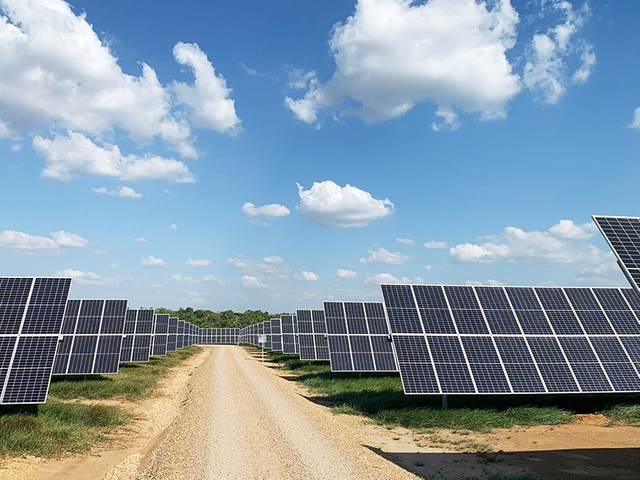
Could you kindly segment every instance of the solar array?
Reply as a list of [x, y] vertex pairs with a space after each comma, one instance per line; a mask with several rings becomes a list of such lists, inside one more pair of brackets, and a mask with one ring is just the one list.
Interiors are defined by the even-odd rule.
[[331, 370], [337, 372], [351, 371], [358, 372], [394, 372], [398, 370], [393, 352], [393, 348], [384, 310], [384, 305], [380, 303], [366, 302], [324, 302], [324, 314], [326, 322]]
[[329, 351], [327, 337], [327, 329], [323, 310], [297, 310], [296, 315], [298, 327], [299, 355], [301, 360], [329, 360]]
[[640, 218], [634, 217], [598, 216], [593, 216], [594, 220], [612, 249], [618, 260], [619, 265], [629, 281], [636, 291], [640, 293]]
[[152, 356], [165, 356], [167, 353], [167, 345], [169, 321], [170, 316], [167, 314], [154, 314], [154, 327], [152, 349]]
[[238, 344], [239, 330], [238, 328], [199, 328], [198, 344], [229, 344], [233, 345]]
[[0, 277], [0, 404], [36, 404], [45, 402], [50, 383], [58, 340], [71, 283], [71, 278]]
[[59, 344], [56, 353], [53, 374], [58, 375], [117, 374], [119, 365], [128, 300], [68, 300], [62, 326]]
[[430, 394], [577, 393], [581, 392], [598, 393], [640, 391], [640, 297], [633, 289], [617, 288], [444, 286], [436, 285], [381, 285], [384, 301], [404, 389], [406, 394]]
[[154, 320], [154, 313], [153, 309], [128, 309], [125, 320], [124, 333], [125, 336], [122, 342], [122, 348], [120, 354], [120, 363], [144, 362], [148, 362], [151, 354], [151, 345]]

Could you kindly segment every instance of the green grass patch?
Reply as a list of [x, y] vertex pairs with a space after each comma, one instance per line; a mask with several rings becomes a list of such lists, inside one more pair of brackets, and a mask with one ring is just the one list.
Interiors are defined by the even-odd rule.
[[96, 442], [105, 440], [107, 435], [113, 428], [126, 423], [131, 416], [121, 408], [116, 406], [90, 405], [49, 400], [46, 404], [40, 405], [34, 411], [23, 413], [11, 413], [3, 414], [0, 409], [0, 456], [28, 454], [47, 457], [58, 456], [70, 453], [80, 453], [86, 451]]
[[165, 376], [170, 368], [178, 365], [191, 356], [201, 351], [201, 347], [193, 346], [170, 353], [164, 357], [152, 357], [148, 363], [132, 363], [121, 365], [118, 374], [114, 375], [76, 376], [53, 377], [50, 389], [49, 396], [58, 399], [107, 399], [118, 397], [133, 401], [150, 397], [155, 390], [159, 380]]
[[618, 405], [607, 409], [602, 412], [610, 421], [612, 425], [620, 424], [640, 426], [640, 405]]
[[390, 427], [399, 426], [417, 429], [439, 428], [471, 430], [485, 432], [495, 428], [509, 428], [514, 426], [555, 425], [573, 422], [573, 415], [568, 411], [555, 405], [536, 405], [518, 404], [524, 400], [518, 396], [485, 397], [475, 396], [449, 397], [449, 409], [443, 410], [440, 406], [440, 396], [408, 396], [404, 394], [400, 377], [396, 374], [373, 374], [331, 373], [328, 362], [312, 362], [302, 361], [296, 356], [270, 353], [271, 360], [282, 364], [284, 368], [296, 374], [298, 380], [324, 400], [335, 404], [334, 413], [365, 415], [380, 425]]

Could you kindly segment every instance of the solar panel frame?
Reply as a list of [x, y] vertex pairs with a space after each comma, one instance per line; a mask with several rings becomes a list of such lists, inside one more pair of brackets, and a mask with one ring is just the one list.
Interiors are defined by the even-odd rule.
[[[380, 302], [323, 302], [331, 369], [334, 372], [397, 372], [398, 370], [384, 310], [384, 305]], [[359, 328], [349, 328], [355, 325], [352, 320], [359, 317], [363, 319]], [[363, 351], [353, 353], [357, 342]]]
[[[490, 286], [414, 285], [381, 285], [388, 325], [392, 333], [394, 348], [406, 394], [486, 394], [613, 393], [640, 391], [640, 336], [628, 332], [638, 332], [632, 319], [640, 325], [640, 298], [633, 290], [614, 287], [512, 287]], [[451, 312], [450, 318], [454, 319], [455, 333], [435, 333], [426, 331], [423, 310], [441, 310], [445, 302]], [[483, 354], [492, 353], [491, 359], [480, 364], [477, 360], [479, 353], [466, 346], [478, 341], [483, 338]], [[490, 323], [486, 314], [496, 310], [510, 312], [500, 317], [511, 322], [508, 328], [501, 324]], [[521, 312], [538, 312], [537, 321], [525, 327], [519, 320], [531, 318]], [[422, 303], [417, 300], [416, 289], [430, 289], [434, 291], [424, 296]], [[462, 316], [454, 314], [455, 309], [481, 312]], [[634, 347], [637, 339], [638, 356], [632, 356], [627, 349]], [[602, 359], [603, 354], [616, 351], [614, 358]], [[610, 321], [611, 312], [616, 312], [617, 324]], [[447, 336], [447, 348], [439, 348]], [[485, 327], [478, 323], [481, 316]], [[563, 313], [554, 317], [550, 313]]]
[[618, 264], [629, 282], [636, 292], [640, 293], [640, 217], [593, 215], [592, 218], [612, 250], [618, 261]]
[[0, 277], [0, 405], [16, 405], [39, 404], [46, 402], [55, 360], [56, 352], [72, 279], [61, 277]]
[[57, 350], [53, 375], [79, 375], [114, 374], [118, 373], [124, 338], [124, 332], [126, 321], [128, 300], [118, 299], [70, 299], [66, 310], [62, 329], [65, 333], [61, 333]]

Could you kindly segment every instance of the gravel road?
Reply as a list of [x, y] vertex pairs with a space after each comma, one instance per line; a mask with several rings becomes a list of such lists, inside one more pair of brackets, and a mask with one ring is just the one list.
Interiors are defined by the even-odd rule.
[[214, 346], [214, 351], [196, 371], [192, 384], [193, 388], [179, 416], [149, 456], [141, 478], [152, 479], [412, 479], [419, 478], [370, 451], [365, 445], [371, 445], [363, 428], [359, 428], [359, 421], [351, 417], [333, 414], [328, 408], [315, 404], [303, 396], [300, 387], [276, 374], [275, 370], [253, 358], [242, 348], [235, 346]]

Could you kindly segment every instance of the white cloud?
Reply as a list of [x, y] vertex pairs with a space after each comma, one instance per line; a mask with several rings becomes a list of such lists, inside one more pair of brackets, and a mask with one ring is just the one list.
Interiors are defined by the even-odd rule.
[[428, 271], [431, 271], [433, 267], [431, 267], [433, 266], [428, 264], [424, 266], [424, 269]]
[[152, 256], [148, 256], [150, 257], [143, 258], [141, 261], [141, 265], [145, 266], [146, 267], [167, 267], [167, 264], [164, 260], [160, 258], [156, 258]]
[[475, 285], [482, 286], [480, 285], [497, 286], [502, 286], [505, 284], [501, 282], [493, 279], [489, 279], [485, 282], [471, 280], [467, 280], [465, 281], [465, 285]]
[[302, 270], [300, 273], [296, 273], [293, 278], [298, 281], [316, 281], [319, 279], [319, 275], [315, 273], [310, 271], [306, 271]]
[[354, 278], [357, 276], [357, 272], [352, 270], [342, 269], [338, 269], [336, 272], [336, 276], [340, 278]]
[[136, 142], [146, 144], [158, 137], [185, 157], [197, 157], [189, 118], [195, 126], [222, 131], [232, 131], [239, 123], [223, 77], [216, 74], [205, 54], [194, 44], [178, 43], [173, 50], [176, 61], [191, 68], [196, 78], [193, 86], [178, 82], [162, 85], [152, 67], [142, 62], [139, 76], [124, 73], [107, 42], [101, 41], [84, 13], [76, 15], [67, 3], [61, 0], [4, 0], [0, 6], [0, 57], [2, 61], [0, 72], [0, 126], [4, 126], [7, 135], [16, 136], [54, 130], [72, 130], [98, 139], [118, 129]]
[[136, 237], [135, 239], [134, 237], [134, 242], [142, 243], [146, 243], [147, 241], [148, 240], [144, 237]]
[[370, 256], [367, 258], [362, 258], [358, 261], [362, 264], [379, 264], [398, 265], [403, 264], [410, 260], [410, 257], [399, 252], [393, 253], [383, 248], [379, 248], [377, 251], [369, 250]]
[[44, 157], [47, 164], [42, 173], [43, 177], [64, 181], [69, 181], [81, 175], [114, 177], [124, 181], [141, 180], [165, 180], [180, 183], [194, 183], [195, 179], [185, 163], [174, 159], [155, 156], [122, 155], [118, 146], [106, 143], [100, 146], [84, 135], [76, 132], [69, 132], [66, 136], [56, 134], [53, 139], [46, 139], [40, 136], [36, 136], [33, 141], [33, 148]]
[[342, 188], [331, 180], [322, 182], [315, 182], [309, 190], [305, 190], [302, 186], [298, 184], [298, 190], [300, 201], [298, 208], [302, 214], [318, 225], [329, 228], [363, 227], [376, 220], [392, 213], [394, 205], [389, 199], [382, 200], [376, 199], [369, 193], [348, 184]]
[[229, 281], [223, 280], [219, 278], [212, 275], [206, 275], [202, 280], [202, 282], [217, 285], [229, 285], [230, 283]]
[[181, 274], [177, 273], [172, 276], [172, 281], [178, 283], [195, 284], [200, 282], [199, 280], [189, 276], [182, 276]]
[[302, 90], [307, 88], [309, 84], [316, 81], [317, 75], [315, 71], [305, 71], [299, 68], [292, 68], [292, 67], [288, 69], [288, 86], [293, 89]]
[[178, 227], [177, 224], [173, 223], [175, 224], [171, 224], [166, 230], [171, 231], [177, 231]]
[[259, 71], [250, 67], [243, 62], [241, 62], [242, 69], [249, 75], [251, 76], [258, 77], [266, 77], [267, 75], [268, 74]]
[[640, 129], [640, 107], [637, 107], [634, 111], [634, 117], [631, 124], [628, 126], [631, 128]]
[[[552, 0], [547, 8], [543, 3], [542, 13], [561, 15], [562, 20], [556, 25], [547, 29], [545, 33], [539, 33], [534, 36], [527, 49], [526, 57], [527, 61], [524, 68], [523, 77], [523, 83], [546, 103], [557, 104], [572, 83], [583, 83], [589, 78], [596, 62], [596, 57], [592, 46], [582, 38], [574, 39], [576, 35], [583, 26], [590, 15], [589, 5], [585, 2], [580, 9], [575, 10], [570, 2], [563, 0]], [[569, 73], [568, 60], [572, 60], [579, 55], [579, 65], [573, 73]]]
[[[303, 292], [298, 295], [297, 295], [296, 299], [299, 301], [310, 300], [316, 300], [321, 298], [321, 296], [314, 292]], [[329, 296], [328, 299], [331, 299], [332, 296]]]
[[184, 291], [184, 293], [187, 297], [187, 301], [192, 302], [199, 305], [204, 305], [208, 303], [204, 298], [202, 298], [200, 293], [196, 291]]
[[226, 261], [228, 265], [251, 274], [282, 274], [286, 273], [290, 270], [285, 266], [283, 261], [278, 261], [278, 257], [265, 257], [264, 262], [255, 262], [248, 259], [241, 254], [236, 257], [227, 258]]
[[414, 245], [415, 242], [412, 239], [408, 238], [396, 238], [396, 242], [400, 244], [410, 245]]
[[271, 219], [288, 216], [290, 214], [290, 210], [285, 206], [278, 204], [271, 204], [260, 206], [255, 206], [253, 203], [247, 202], [243, 205], [242, 210], [248, 218], [252, 220], [258, 217], [265, 217]]
[[586, 242], [596, 231], [589, 225], [575, 225], [572, 221], [563, 220], [546, 231], [527, 231], [514, 227], [506, 227], [500, 235], [484, 237], [485, 242], [480, 244], [464, 243], [450, 248], [450, 260], [461, 262], [493, 262], [500, 260], [511, 262], [522, 260], [534, 260], [559, 265], [597, 265], [615, 263], [612, 252], [605, 252], [593, 245]]
[[268, 256], [263, 258], [264, 263], [269, 264], [282, 264], [284, 261], [281, 257], [277, 256]]
[[364, 284], [371, 284], [375, 285], [386, 284], [411, 283], [424, 283], [424, 280], [420, 277], [414, 277], [413, 279], [405, 277], [398, 278], [389, 273], [377, 273], [379, 274], [367, 275], [364, 280]]
[[90, 242], [88, 240], [75, 234], [69, 232], [61, 231], [56, 232], [52, 232], [51, 235], [58, 246], [80, 248], [86, 248]]
[[345, 22], [334, 25], [329, 44], [337, 68], [329, 82], [320, 83], [311, 72], [306, 76], [307, 92], [301, 99], [286, 98], [285, 104], [297, 118], [308, 123], [316, 122], [322, 109], [338, 110], [340, 115], [357, 115], [367, 122], [378, 122], [401, 116], [420, 102], [431, 102], [439, 106], [438, 115], [453, 127], [457, 120], [449, 114], [454, 108], [477, 113], [484, 119], [503, 118], [506, 113], [506, 105], [520, 90], [519, 76], [514, 73], [505, 53], [514, 46], [518, 16], [508, 0], [478, 3], [473, 0], [434, 0], [418, 3], [407, 0], [359, 0], [353, 14]]
[[247, 288], [254, 288], [259, 289], [268, 288], [269, 285], [260, 281], [257, 277], [245, 275], [241, 277], [242, 285], [243, 286]]
[[132, 188], [124, 186], [116, 190], [108, 190], [104, 187], [96, 188], [91, 188], [95, 193], [104, 194], [113, 196], [115, 195], [123, 197], [134, 198], [141, 198], [143, 195], [137, 192]]
[[51, 237], [46, 237], [28, 234], [23, 232], [11, 230], [0, 231], [0, 248], [7, 248], [19, 252], [30, 254], [38, 252], [53, 252], [58, 251], [60, 247], [75, 248], [85, 248], [89, 245], [89, 240], [69, 232], [60, 231], [50, 233]]
[[71, 269], [66, 269], [64, 270], [54, 272], [54, 276], [67, 277], [72, 277], [75, 283], [86, 285], [106, 286], [115, 283], [115, 279], [110, 278], [106, 278], [94, 272], [87, 272]]
[[193, 259], [189, 258], [187, 262], [185, 262], [185, 265], [193, 267], [207, 267], [210, 265], [211, 261], [207, 259]]
[[446, 106], [440, 105], [435, 113], [436, 117], [439, 117], [439, 120], [432, 122], [431, 127], [433, 131], [454, 131], [460, 128], [461, 124], [456, 113], [450, 106]]
[[173, 52], [175, 60], [179, 63], [191, 67], [195, 76], [195, 82], [193, 86], [180, 82], [174, 82], [173, 86], [178, 104], [186, 105], [191, 123], [196, 127], [204, 128], [222, 132], [236, 132], [239, 128], [241, 120], [236, 115], [234, 102], [230, 97], [231, 90], [226, 87], [226, 80], [221, 75], [217, 75], [213, 66], [197, 44], [178, 42], [174, 47]]
[[448, 246], [447, 242], [443, 241], [429, 241], [424, 244], [425, 249], [446, 249]]

